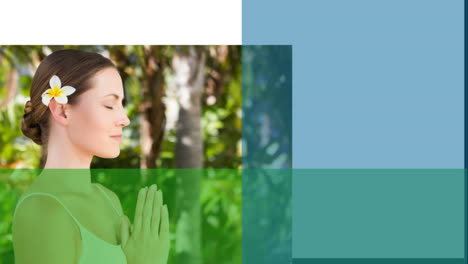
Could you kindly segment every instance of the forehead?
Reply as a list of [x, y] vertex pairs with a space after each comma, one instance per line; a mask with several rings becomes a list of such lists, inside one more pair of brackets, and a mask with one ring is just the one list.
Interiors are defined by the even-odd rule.
[[[113, 68], [107, 68], [100, 71], [94, 75], [91, 81], [92, 88], [88, 91], [89, 93], [88, 95], [96, 96], [100, 98], [105, 96], [111, 93], [116, 93], [121, 99], [123, 96], [123, 89], [122, 80], [117, 70]], [[109, 96], [107, 98], [113, 98], [115, 97]]]

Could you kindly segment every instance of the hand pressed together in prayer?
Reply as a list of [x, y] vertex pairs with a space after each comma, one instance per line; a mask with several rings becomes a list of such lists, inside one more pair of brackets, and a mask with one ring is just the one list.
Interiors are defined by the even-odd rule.
[[168, 259], [170, 243], [169, 238], [169, 221], [167, 205], [163, 205], [162, 193], [161, 190], [157, 190], [157, 186], [154, 184], [149, 187], [140, 188], [138, 196], [135, 213], [134, 224], [133, 229], [127, 216], [123, 216], [121, 222], [121, 246], [127, 259], [127, 264], [166, 264]]

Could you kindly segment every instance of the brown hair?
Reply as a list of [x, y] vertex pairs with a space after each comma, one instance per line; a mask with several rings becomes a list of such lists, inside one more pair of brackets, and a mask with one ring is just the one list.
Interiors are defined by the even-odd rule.
[[40, 145], [47, 145], [49, 132], [49, 126], [48, 122], [50, 114], [49, 107], [43, 104], [41, 96], [43, 92], [50, 88], [49, 82], [52, 76], [56, 75], [60, 78], [62, 86], [72, 86], [77, 90], [68, 97], [68, 104], [72, 105], [78, 102], [77, 97], [92, 87], [92, 77], [99, 71], [109, 67], [115, 68], [115, 65], [108, 59], [97, 53], [70, 49], [65, 49], [56, 51], [47, 56], [40, 64], [35, 73], [32, 82], [30, 94], [30, 100], [26, 103], [24, 111], [21, 128], [24, 135], [30, 138], [36, 143]]

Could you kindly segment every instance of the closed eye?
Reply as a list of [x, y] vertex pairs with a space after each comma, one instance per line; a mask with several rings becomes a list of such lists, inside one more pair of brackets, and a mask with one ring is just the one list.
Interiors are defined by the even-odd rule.
[[113, 108], [114, 107], [104, 106], [107, 108], [112, 110]]

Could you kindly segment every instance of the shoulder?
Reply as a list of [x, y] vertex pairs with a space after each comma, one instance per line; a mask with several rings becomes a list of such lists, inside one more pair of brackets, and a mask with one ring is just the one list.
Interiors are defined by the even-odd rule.
[[55, 222], [58, 224], [62, 225], [67, 222], [72, 224], [74, 223], [72, 218], [61, 203], [55, 198], [48, 195], [42, 195], [37, 194], [26, 197], [27, 195], [22, 196], [20, 200], [20, 204], [17, 205], [16, 214], [13, 223], [16, 224], [22, 224], [28, 226], [32, 226], [40, 224], [38, 223], [43, 223], [50, 227], [48, 223]]
[[[34, 195], [22, 201], [16, 212], [12, 227], [13, 241], [16, 263], [72, 263], [76, 258], [76, 238], [79, 233], [78, 228], [71, 217], [62, 205], [52, 197], [45, 195]], [[56, 249], [61, 248], [60, 253]]]
[[119, 211], [121, 213], [123, 213], [123, 210], [120, 201], [119, 197], [111, 190], [106, 187], [103, 185], [99, 183], [93, 183], [97, 185], [109, 196], [113, 203]]

